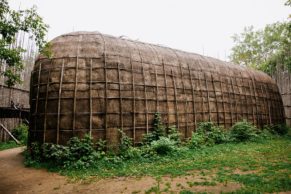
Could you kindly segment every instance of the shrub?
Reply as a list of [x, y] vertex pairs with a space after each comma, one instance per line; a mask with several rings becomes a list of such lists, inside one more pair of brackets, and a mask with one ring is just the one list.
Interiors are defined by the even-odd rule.
[[105, 155], [106, 147], [106, 140], [99, 139], [96, 143], [95, 146], [96, 144], [96, 151], [102, 155]]
[[193, 131], [192, 136], [188, 143], [189, 148], [193, 149], [197, 149], [200, 148], [205, 145], [205, 139], [204, 135], [199, 133], [194, 133]]
[[28, 135], [28, 126], [24, 124], [20, 124], [19, 126], [13, 129], [11, 133], [12, 133], [13, 136], [23, 144], [26, 144], [27, 143]]
[[80, 139], [77, 137], [72, 137], [68, 142], [68, 147], [70, 154], [70, 160], [75, 161], [80, 159], [85, 158], [91, 155], [95, 152], [93, 145], [92, 138], [87, 134], [83, 137], [85, 138]]
[[119, 131], [121, 135], [119, 149], [119, 154], [120, 154], [122, 158], [128, 159], [135, 158], [140, 158], [141, 156], [141, 150], [135, 147], [133, 147], [133, 142], [132, 138], [128, 137], [121, 129], [117, 130]]
[[210, 145], [215, 144], [219, 144], [225, 142], [226, 138], [226, 134], [221, 127], [218, 126], [211, 122], [203, 122], [198, 124], [197, 133], [202, 134], [203, 134], [205, 139], [205, 143]]
[[152, 142], [151, 145], [151, 149], [157, 153], [159, 155], [167, 155], [175, 150], [176, 146], [175, 147], [176, 142], [166, 137], [161, 137], [160, 139]]
[[40, 161], [41, 163], [42, 155], [42, 151], [41, 147], [39, 143], [32, 142], [29, 147], [25, 150], [24, 154], [25, 160], [25, 165], [28, 166], [32, 166], [39, 163]]
[[266, 129], [270, 131], [272, 134], [279, 135], [286, 135], [288, 133], [289, 129], [286, 125], [287, 124], [275, 124], [273, 125], [267, 126]]
[[128, 159], [137, 159], [142, 157], [142, 150], [140, 148], [134, 147], [129, 147], [122, 155], [123, 158]]
[[172, 126], [168, 128], [168, 133], [167, 137], [171, 140], [175, 142], [179, 145], [181, 142], [180, 138], [180, 134], [175, 126]]
[[70, 158], [70, 151], [68, 147], [66, 146], [59, 145], [50, 143], [44, 143], [42, 147], [43, 152], [42, 155], [43, 159], [49, 162], [57, 163], [57, 165], [63, 165], [65, 161], [69, 160]]
[[245, 120], [238, 122], [233, 125], [231, 129], [230, 134], [233, 140], [234, 141], [238, 142], [242, 142], [251, 140], [255, 140], [258, 136], [258, 132], [259, 132], [257, 128], [253, 125]]
[[154, 126], [153, 131], [149, 133], [144, 135], [142, 141], [144, 145], [148, 145], [152, 142], [160, 139], [160, 137], [165, 137], [166, 135], [165, 131], [165, 127], [162, 122], [161, 119], [160, 115], [159, 113], [155, 113], [154, 117], [153, 126]]
[[133, 142], [132, 138], [128, 137], [124, 132], [123, 130], [119, 129], [118, 130], [121, 135], [119, 147], [119, 151], [121, 154], [125, 152], [130, 148], [133, 146]]
[[100, 140], [96, 143], [98, 149], [94, 149], [95, 146], [90, 136], [86, 134], [81, 140], [77, 137], [72, 137], [68, 142], [67, 146], [53, 144], [51, 143], [46, 143], [41, 146], [36, 143], [32, 143], [26, 155], [26, 159], [28, 165], [34, 161], [39, 162], [43, 161], [48, 163], [52, 163], [56, 166], [75, 169], [84, 169], [89, 167], [97, 161], [105, 156], [104, 150], [106, 141]]
[[264, 127], [259, 133], [257, 138], [255, 138], [259, 141], [260, 139], [261, 141], [268, 140], [272, 139], [274, 136], [269, 130]]

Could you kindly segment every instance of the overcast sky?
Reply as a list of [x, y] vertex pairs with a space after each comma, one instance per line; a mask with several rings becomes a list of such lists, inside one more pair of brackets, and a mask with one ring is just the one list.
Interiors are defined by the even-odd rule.
[[121, 0], [25, 0], [9, 0], [11, 6], [16, 10], [20, 6], [21, 9], [28, 8], [36, 4], [39, 13], [50, 27], [48, 35], [48, 40], [65, 33], [76, 31], [98, 31], [102, 33], [118, 36], [124, 35], [130, 39], [159, 44], [186, 51], [203, 54], [209, 56], [226, 60], [230, 53], [233, 42], [231, 38], [233, 34], [242, 32], [244, 27], [252, 25], [257, 29], [262, 28], [266, 25], [278, 21], [282, 21], [286, 20], [291, 11], [290, 7], [283, 6], [286, 0]]

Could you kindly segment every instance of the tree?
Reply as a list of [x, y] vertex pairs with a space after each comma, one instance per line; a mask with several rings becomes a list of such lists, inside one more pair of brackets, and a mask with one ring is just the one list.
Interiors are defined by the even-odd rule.
[[[291, 0], [287, 0], [284, 5], [286, 6], [290, 6], [291, 8]], [[289, 18], [291, 18], [291, 14], [289, 14]]]
[[291, 71], [291, 51], [290, 47], [291, 43], [291, 22], [278, 22], [273, 24], [267, 25], [264, 29], [260, 30], [254, 30], [253, 26], [245, 28], [243, 33], [234, 35], [233, 38], [235, 45], [232, 49], [232, 52], [230, 58], [233, 62], [258, 69], [270, 74], [275, 70], [276, 66], [281, 65], [286, 67]]
[[[231, 61], [243, 65], [251, 67], [257, 69], [261, 70], [269, 74], [273, 73], [277, 66], [281, 66], [291, 71], [291, 20], [286, 22], [279, 22], [268, 25], [262, 30], [255, 31], [253, 26], [245, 28], [243, 33], [239, 34], [236, 34], [232, 37], [235, 43], [230, 56]], [[291, 0], [287, 0], [284, 5], [287, 6], [291, 6]], [[291, 15], [288, 16], [291, 18]]]
[[9, 67], [3, 72], [1, 72], [2, 76], [7, 77], [6, 84], [11, 87], [17, 83], [21, 83], [20, 76], [20, 72], [24, 69], [23, 63], [21, 57], [21, 53], [25, 52], [25, 49], [19, 47], [15, 48], [11, 47], [15, 40], [16, 34], [22, 31], [31, 34], [30, 38], [35, 40], [36, 44], [41, 51], [46, 44], [44, 39], [48, 29], [48, 25], [44, 23], [42, 18], [37, 13], [36, 6], [29, 9], [16, 11], [10, 8], [7, 0], [0, 0], [0, 55], [1, 65], [6, 65]]

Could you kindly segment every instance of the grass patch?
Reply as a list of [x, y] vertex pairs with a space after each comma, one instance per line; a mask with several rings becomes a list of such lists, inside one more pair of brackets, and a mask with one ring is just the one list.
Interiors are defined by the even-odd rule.
[[0, 151], [4, 150], [18, 147], [22, 146], [24, 145], [20, 145], [18, 144], [14, 141], [10, 141], [6, 142], [0, 142]]
[[[180, 134], [174, 127], [170, 128], [166, 128], [162, 125], [159, 115], [156, 115], [154, 131], [146, 135], [140, 147], [133, 147], [131, 138], [127, 137], [123, 131], [119, 130], [121, 136], [119, 146], [116, 152], [106, 150], [106, 142], [101, 140], [94, 144], [92, 138], [86, 134], [82, 139], [74, 137], [69, 140], [66, 146], [51, 144], [46, 144], [40, 145], [33, 142], [26, 153], [26, 165], [39, 168], [44, 167], [51, 171], [58, 172], [73, 179], [85, 179], [90, 178], [95, 179], [126, 176], [138, 177], [147, 176], [158, 177], [155, 184], [145, 192], [152, 193], [170, 192], [172, 190], [170, 181], [166, 186], [163, 182], [164, 177], [176, 177], [180, 176], [185, 178], [183, 185], [181, 184], [178, 190], [182, 192], [191, 192], [191, 188], [200, 187], [222, 187], [235, 184], [238, 193], [253, 193], [291, 191], [291, 181], [290, 177], [291, 171], [291, 140], [290, 135], [280, 136], [279, 130], [275, 127], [265, 130], [258, 129], [246, 121], [238, 122], [231, 128], [230, 132], [226, 132], [221, 128], [210, 122], [200, 123], [196, 132], [193, 132], [192, 137], [189, 141], [181, 142], [179, 139]], [[188, 179], [193, 175], [198, 177]]]
[[[140, 158], [121, 161], [111, 161], [111, 164], [104, 160], [97, 161], [95, 166], [90, 168], [81, 170], [71, 169], [57, 168], [52, 164], [44, 164], [41, 166], [53, 171], [57, 171], [63, 175], [68, 176], [74, 179], [80, 179], [93, 177], [100, 178], [122, 176], [148, 176], [159, 177], [167, 175], [174, 176], [186, 175], [191, 171], [198, 170], [203, 174], [205, 169], [213, 175], [213, 180], [209, 180], [202, 182], [188, 182], [193, 186], [197, 185], [212, 186], [222, 182], [226, 185], [230, 182], [237, 182], [242, 184], [242, 189], [238, 191], [243, 193], [252, 192], [256, 193], [265, 192], [270, 192], [291, 191], [291, 181], [290, 177], [291, 171], [291, 139], [286, 137], [279, 137], [261, 142], [231, 143], [216, 145], [212, 147], [206, 147], [198, 150], [186, 149], [174, 154], [165, 156], [159, 156], [149, 159]], [[150, 191], [159, 190], [159, 184], [153, 186]], [[181, 193], [188, 193], [186, 191]]]
[[18, 147], [23, 146], [27, 144], [28, 130], [28, 126], [24, 124], [20, 124], [20, 125], [13, 129], [11, 132], [16, 139], [20, 141], [21, 144], [20, 145], [16, 143], [16, 142], [12, 140], [5, 142], [0, 142], [0, 151], [4, 150]]

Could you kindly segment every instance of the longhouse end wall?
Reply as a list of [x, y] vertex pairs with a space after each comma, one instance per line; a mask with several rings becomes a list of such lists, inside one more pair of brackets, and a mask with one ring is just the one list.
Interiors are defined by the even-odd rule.
[[282, 97], [283, 104], [285, 112], [285, 117], [287, 126], [291, 127], [291, 74], [290, 70], [279, 65], [280, 66], [277, 66], [276, 70], [273, 74], [272, 76], [273, 76], [277, 84]]

